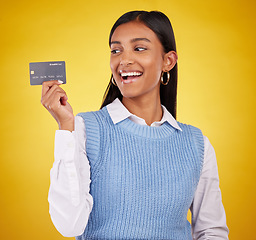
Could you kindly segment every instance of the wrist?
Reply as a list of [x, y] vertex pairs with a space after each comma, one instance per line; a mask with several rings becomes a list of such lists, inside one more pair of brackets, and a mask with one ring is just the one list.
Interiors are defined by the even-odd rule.
[[63, 122], [59, 122], [59, 130], [67, 130], [71, 132], [74, 131], [74, 118], [71, 120]]

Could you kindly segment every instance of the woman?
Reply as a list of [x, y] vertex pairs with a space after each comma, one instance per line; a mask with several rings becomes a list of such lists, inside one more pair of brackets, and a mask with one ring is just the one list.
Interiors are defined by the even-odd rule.
[[[204, 137], [199, 129], [176, 121], [177, 58], [174, 34], [168, 18], [161, 12], [132, 11], [125, 14], [119, 18], [112, 28], [109, 39], [111, 51], [110, 63], [112, 76], [105, 95], [101, 110], [95, 112], [81, 113], [74, 117], [71, 107], [67, 101], [67, 94], [60, 88], [61, 82], [51, 81], [43, 83], [42, 103], [58, 122], [60, 130], [56, 132], [55, 147], [55, 160], [51, 173], [51, 184], [49, 192], [50, 214], [55, 227], [66, 237], [74, 236], [78, 239], [214, 239], [228, 239], [225, 213], [221, 200], [216, 160], [214, 151], [208, 139]], [[189, 208], [192, 213], [192, 227], [186, 219]]]

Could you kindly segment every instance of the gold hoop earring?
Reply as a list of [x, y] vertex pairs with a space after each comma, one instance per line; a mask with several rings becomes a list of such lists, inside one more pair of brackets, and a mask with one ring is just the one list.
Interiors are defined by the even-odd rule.
[[114, 86], [118, 86], [117, 85], [113, 77], [113, 76], [112, 74], [111, 81]]
[[170, 75], [169, 71], [165, 73], [167, 73], [167, 80], [165, 83], [163, 77], [165, 72], [162, 72], [161, 75], [161, 82], [163, 85], [167, 85], [168, 84], [170, 79]]

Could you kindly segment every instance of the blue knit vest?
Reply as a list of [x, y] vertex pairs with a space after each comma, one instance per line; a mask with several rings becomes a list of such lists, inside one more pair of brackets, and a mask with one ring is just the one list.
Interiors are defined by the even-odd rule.
[[192, 239], [191, 228], [190, 224], [187, 220], [187, 212], [192, 202], [199, 179], [203, 163], [204, 147], [203, 135], [200, 130], [189, 125], [178, 123], [182, 131], [175, 129], [167, 121], [158, 127], [153, 127], [138, 125], [127, 118], [117, 124], [113, 123], [106, 107], [95, 112], [80, 113], [85, 122], [87, 139], [86, 150], [91, 169], [91, 180], [90, 193], [95, 201], [84, 233], [76, 238], [77, 240], [100, 239], [157, 239], [188, 240]]

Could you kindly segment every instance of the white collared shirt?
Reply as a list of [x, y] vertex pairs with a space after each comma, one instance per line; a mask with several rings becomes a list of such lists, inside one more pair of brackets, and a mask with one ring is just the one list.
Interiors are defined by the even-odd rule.
[[[75, 131], [71, 132], [63, 130], [57, 130], [55, 136], [55, 149], [54, 153], [55, 159], [51, 172], [51, 181], [48, 198], [50, 209], [50, 214], [53, 222], [58, 231], [64, 236], [69, 237], [77, 236], [82, 234], [87, 224], [89, 216], [93, 206], [93, 199], [89, 192], [90, 190], [90, 167], [85, 148], [86, 144], [86, 137], [84, 121], [81, 116], [75, 116]], [[192, 205], [190, 209], [192, 214], [192, 221], [193, 239], [212, 239], [216, 240], [221, 239], [228, 239], [228, 231], [225, 212], [222, 202], [220, 189], [216, 158], [214, 150], [207, 137], [204, 137], [204, 164]], [[119, 99], [115, 99], [111, 104], [107, 105], [107, 109], [114, 124], [128, 118], [137, 124], [146, 125], [145, 120], [130, 113], [124, 106]], [[182, 131], [177, 122], [164, 106], [162, 106], [163, 114], [161, 121], [152, 123], [150, 127], [158, 127], [166, 121], [178, 130]]]

